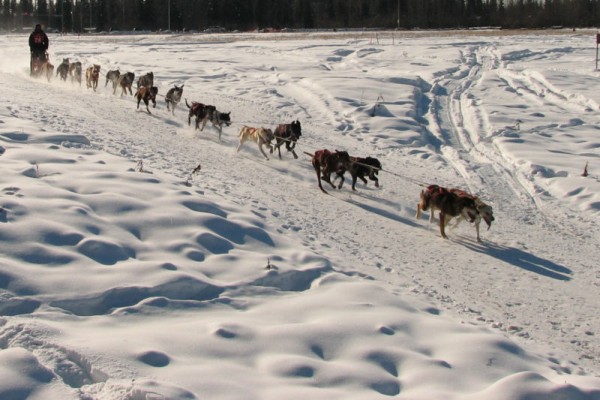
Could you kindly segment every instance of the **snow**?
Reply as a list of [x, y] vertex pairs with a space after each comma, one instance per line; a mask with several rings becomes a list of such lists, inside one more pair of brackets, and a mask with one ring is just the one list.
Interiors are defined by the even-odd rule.
[[[175, 84], [184, 86], [183, 97], [231, 112], [233, 125], [223, 128], [222, 141], [210, 123], [201, 133], [188, 125], [184, 101], [172, 116], [161, 97], [150, 115], [129, 96], [114, 95], [102, 78], [97, 91], [54, 77], [50, 82], [29, 78], [25, 35], [0, 35], [0, 81], [3, 101], [0, 116], [0, 399], [383, 399], [600, 399], [599, 230], [600, 202], [598, 112], [600, 102], [595, 65], [595, 31], [544, 32], [302, 33], [268, 34], [51, 36], [51, 59], [57, 67], [63, 58], [101, 65], [101, 75], [114, 68], [140, 75], [153, 71], [160, 96]], [[477, 243], [473, 227], [464, 222], [442, 239], [436, 224], [414, 219], [420, 191], [429, 184], [464, 188], [493, 206], [496, 220]], [[320, 192], [307, 154], [323, 148], [346, 150], [352, 155], [377, 157], [383, 164], [379, 188], [359, 182], [354, 193], [347, 175], [343, 189]], [[265, 161], [255, 144], [248, 142], [236, 153], [238, 131], [243, 125], [271, 127], [298, 119], [303, 125], [295, 159], [286, 151]]]

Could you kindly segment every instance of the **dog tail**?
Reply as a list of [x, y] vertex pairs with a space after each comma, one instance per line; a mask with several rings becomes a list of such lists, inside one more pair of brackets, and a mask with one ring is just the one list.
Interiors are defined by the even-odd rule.
[[185, 102], [187, 107], [190, 109], [193, 108], [188, 104], [187, 99], [188, 98], [185, 98]]
[[304, 150], [304, 154], [305, 154], [311, 157], [314, 157], [314, 154], [309, 153], [305, 151]]

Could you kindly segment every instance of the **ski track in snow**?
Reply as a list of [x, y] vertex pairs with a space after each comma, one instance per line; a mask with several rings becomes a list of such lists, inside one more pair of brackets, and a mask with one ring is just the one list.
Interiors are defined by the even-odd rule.
[[[599, 369], [600, 344], [586, 336], [589, 331], [600, 333], [595, 307], [595, 292], [598, 227], [589, 221], [587, 231], [579, 231], [550, 196], [544, 196], [539, 187], [505, 160], [485, 132], [490, 129], [489, 117], [479, 105], [480, 97], [473, 91], [485, 76], [493, 73], [517, 96], [544, 107], [561, 108], [560, 114], [575, 114], [584, 121], [590, 108], [599, 108], [593, 100], [574, 96], [556, 88], [535, 73], [507, 68], [494, 43], [466, 46], [457, 69], [439, 72], [430, 92], [420, 93], [430, 105], [423, 116], [433, 123], [421, 128], [433, 145], [429, 163], [418, 182], [461, 185], [493, 203], [497, 221], [490, 231], [483, 231], [484, 244], [475, 243], [473, 229], [466, 225], [453, 232], [451, 241], [439, 240], [436, 227], [425, 221], [413, 220], [420, 187], [412, 182], [390, 183], [397, 178], [381, 173], [382, 189], [360, 185], [359, 192], [351, 193], [348, 178], [342, 191], [319, 194], [313, 171], [303, 151], [311, 152], [319, 148], [345, 148], [352, 154], [377, 155], [389, 141], [362, 138], [363, 123], [348, 112], [361, 102], [350, 103], [317, 82], [278, 72], [272, 54], [252, 71], [240, 71], [232, 60], [223, 63], [222, 71], [199, 71], [198, 77], [185, 83], [184, 98], [216, 104], [223, 112], [232, 111], [234, 125], [225, 128], [221, 143], [210, 123], [202, 133], [188, 126], [185, 102], [180, 103], [173, 117], [167, 113], [162, 96], [152, 116], [136, 108], [131, 96], [114, 96], [101, 84], [97, 93], [54, 80], [50, 83], [29, 80], [22, 72], [9, 77], [19, 81], [19, 92], [6, 89], [5, 104], [17, 118], [34, 121], [58, 132], [89, 137], [93, 147], [142, 162], [147, 171], [160, 170], [179, 177], [183, 184], [197, 164], [202, 164], [202, 174], [192, 179], [192, 185], [216, 198], [223, 195], [252, 210], [255, 215], [319, 253], [325, 250], [336, 265], [364, 265], [361, 271], [348, 271], [395, 284], [398, 290], [422, 295], [473, 324], [492, 325], [528, 343], [553, 343], [558, 348], [574, 348], [581, 357], [581, 366]], [[272, 154], [269, 161], [262, 160], [254, 144], [248, 143], [236, 154], [237, 132], [242, 124], [269, 126], [297, 118], [302, 121], [304, 130], [297, 149], [299, 160], [282, 150], [283, 161]], [[56, 360], [46, 357], [48, 365], [64, 362], [73, 366], [73, 378], [66, 366], [62, 377], [75, 388], [86, 382], [102, 382], [102, 374], [65, 349], [56, 348]], [[362, 72], [366, 67], [356, 54], [338, 52], [333, 44], [331, 57], [323, 59], [322, 67], [340, 80]], [[581, 255], [579, 265], [560, 265], [561, 254], [554, 254], [553, 242], [573, 241], [573, 252]], [[421, 158], [408, 146], [394, 151], [405, 159], [384, 160], [384, 169], [401, 172], [403, 163], [417, 163]], [[574, 293], [560, 283], [573, 278], [590, 282], [589, 293]], [[456, 252], [471, 252], [474, 265], [446, 265]], [[106, 64], [120, 64], [116, 54], [109, 60], [104, 50], [81, 55], [88, 60], [97, 59]], [[430, 263], [441, 268], [429, 269], [414, 260], [413, 252], [431, 251]], [[528, 301], [530, 285], [547, 285], [544, 300]], [[280, 63], [302, 62], [302, 51], [278, 53]], [[546, 242], [539, 248], [530, 247], [526, 238], [547, 231]], [[536, 329], [541, 322], [554, 325], [556, 335], [542, 338], [544, 329]], [[253, 190], [253, 182], [271, 181], [269, 193]], [[171, 77], [162, 77], [161, 93], [165, 93], [169, 83], [178, 81], [176, 69]], [[471, 292], [471, 281], [481, 282], [474, 287], [487, 287], [485, 294]], [[563, 307], [563, 298], [581, 311], [576, 315]], [[237, 86], [236, 97], [225, 94], [219, 88]], [[268, 49], [255, 48], [256, 56], [267, 57]], [[267, 95], [277, 98], [265, 104], [259, 100]], [[131, 69], [151, 69], [144, 65], [130, 65]], [[406, 82], [399, 80], [397, 91], [403, 91]], [[245, 51], [242, 43], [236, 51]], [[377, 234], [360, 234], [366, 230]], [[516, 268], [503, 261], [510, 260]]]
[[[462, 60], [464, 64], [457, 72], [441, 78], [439, 84], [447, 89], [447, 95], [435, 96], [432, 102], [438, 106], [431, 119], [437, 122], [437, 130], [441, 135], [442, 146], [440, 151], [463, 178], [465, 186], [473, 193], [478, 193], [483, 199], [492, 199], [498, 219], [520, 229], [514, 232], [515, 237], [527, 236], [527, 228], [535, 230], [540, 228], [548, 231], [547, 242], [573, 240], [587, 248], [586, 240], [598, 237], [598, 227], [588, 223], [589, 231], [578, 231], [561, 210], [561, 206], [547, 204], [539, 199], [539, 189], [536, 184], [513, 169], [508, 164], [489, 142], [483, 141], [480, 132], [485, 132], [488, 125], [485, 114], [477, 105], [477, 97], [469, 90], [476, 86], [484, 73], [493, 72], [505, 78], [511, 76], [510, 86], [516, 94], [524, 91], [526, 95], [544, 107], [566, 107], [565, 114], [590, 112], [590, 99], [579, 99], [574, 103], [569, 100], [569, 96], [560, 93], [543, 80], [531, 76], [527, 73], [517, 73], [504, 69], [494, 50], [486, 46], [473, 48]], [[542, 309], [530, 309], [522, 314], [504, 311], [505, 321], [520, 326], [529, 325], [528, 318], [533, 314], [543, 315], [548, 313], [548, 318], [569, 322], [569, 316], [563, 315], [558, 319], [550, 311], [561, 310], [563, 299], [551, 290], [543, 302]], [[580, 346], [583, 353], [591, 351], [588, 355], [597, 351], [597, 347], [590, 347], [592, 342], [584, 339], [576, 340], [561, 338], [559, 333], [558, 340], [564, 346], [575, 345]], [[571, 270], [557, 266], [547, 271], [548, 275], [558, 279], [570, 279]], [[578, 298], [577, 303], [583, 307], [593, 302], [592, 297], [579, 293], [563, 293], [571, 299]], [[501, 299], [507, 287], [499, 286], [499, 291], [490, 288], [489, 295], [490, 299]], [[521, 216], [506, 214], [511, 210], [518, 210]], [[587, 264], [591, 273], [593, 266], [582, 259], [582, 263]], [[526, 303], [516, 302], [519, 306], [527, 307]], [[549, 323], [561, 326], [559, 322], [553, 321]], [[535, 336], [535, 331], [527, 334]], [[489, 248], [490, 255], [495, 251]]]

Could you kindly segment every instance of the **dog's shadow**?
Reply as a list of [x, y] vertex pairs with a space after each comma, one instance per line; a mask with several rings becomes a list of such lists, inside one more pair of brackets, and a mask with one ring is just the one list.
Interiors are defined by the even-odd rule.
[[567, 281], [572, 280], [572, 270], [566, 267], [547, 259], [542, 258], [517, 248], [503, 246], [488, 242], [478, 243], [465, 240], [461, 240], [461, 244], [473, 251], [491, 256], [507, 263], [531, 272], [550, 278], [558, 280]]

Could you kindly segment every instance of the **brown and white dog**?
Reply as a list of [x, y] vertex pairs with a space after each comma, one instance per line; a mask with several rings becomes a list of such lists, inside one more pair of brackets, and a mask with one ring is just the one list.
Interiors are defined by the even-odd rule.
[[100, 65], [95, 64], [92, 66], [87, 68], [86, 71], [86, 84], [87, 88], [91, 88], [95, 91], [96, 91], [98, 84], [100, 72]]
[[431, 185], [426, 189], [421, 191], [420, 200], [417, 206], [416, 218], [419, 219], [421, 215], [421, 211], [430, 211], [430, 221], [433, 221], [433, 215], [435, 210], [439, 210], [439, 223], [441, 236], [447, 239], [445, 228], [452, 218], [459, 217], [463, 218], [472, 224], [478, 215], [477, 207], [473, 198], [461, 196], [446, 188], [435, 185]]
[[[475, 203], [477, 211], [477, 214], [473, 222], [475, 226], [476, 230], [477, 241], [481, 242], [479, 225], [482, 219], [486, 222], [489, 230], [493, 221], [495, 220], [493, 213], [493, 208], [489, 205], [482, 201], [479, 197], [466, 192], [460, 189], [450, 189], [450, 191], [462, 197], [467, 197], [473, 199]], [[457, 227], [460, 222], [464, 219], [466, 219], [461, 215], [456, 218], [455, 222], [452, 227], [453, 228]]]
[[327, 192], [322, 186], [321, 180], [328, 182], [335, 190], [336, 186], [331, 181], [331, 174], [334, 173], [341, 178], [341, 181], [337, 188], [339, 189], [342, 187], [344, 180], [343, 173], [351, 167], [351, 160], [349, 154], [345, 151], [340, 151], [336, 150], [333, 152], [326, 149], [316, 151], [312, 156], [310, 153], [304, 153], [313, 157], [311, 161], [314, 169], [317, 175], [319, 188], [325, 193]]
[[249, 141], [256, 142], [260, 151], [268, 161], [268, 157], [264, 151], [263, 146], [265, 145], [272, 149], [272, 144], [270, 143], [274, 140], [274, 135], [272, 130], [264, 127], [258, 128], [243, 126], [240, 131], [239, 136], [239, 143], [237, 149], [238, 153], [244, 142]]
[[150, 101], [152, 101], [154, 109], [156, 106], [156, 97], [158, 93], [158, 88], [154, 86], [149, 88], [145, 86], [140, 86], [136, 92], [135, 96], [137, 99], [137, 109], [139, 109], [140, 103], [143, 100], [146, 106], [147, 111], [150, 115], [151, 113], [148, 106]]

